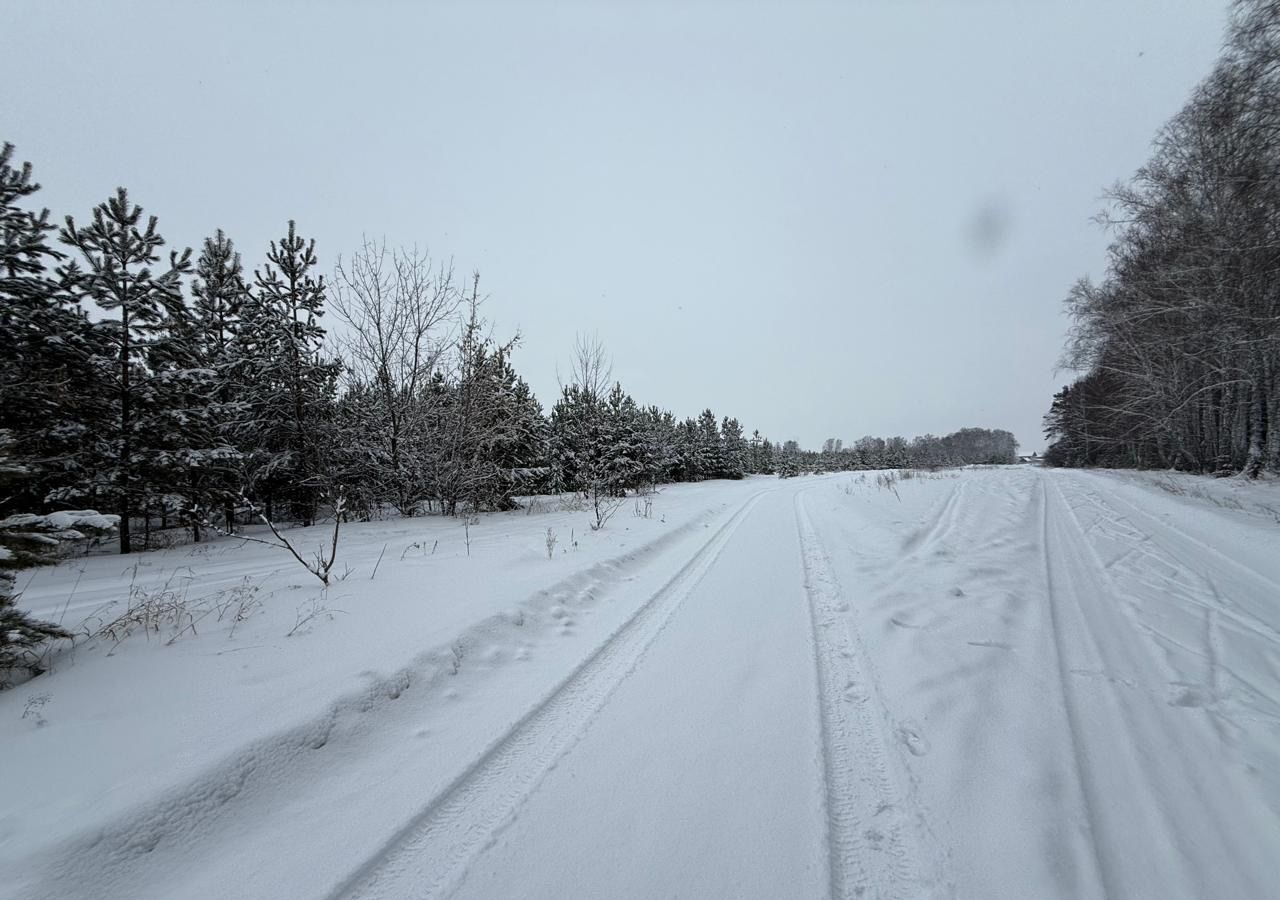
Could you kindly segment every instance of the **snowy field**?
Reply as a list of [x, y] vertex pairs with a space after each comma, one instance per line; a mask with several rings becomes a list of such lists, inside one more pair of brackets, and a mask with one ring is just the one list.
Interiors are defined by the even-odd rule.
[[[1186, 477], [1008, 468], [948, 471], [878, 485], [876, 473], [667, 487], [645, 508], [630, 499], [602, 532], [588, 530], [588, 513], [555, 507], [482, 517], [466, 532], [458, 520], [402, 520], [344, 528], [335, 583], [328, 591], [283, 552], [230, 539], [131, 557], [95, 556], [31, 575], [23, 606], [96, 636], [52, 658], [53, 672], [0, 695], [0, 753], [8, 778], [0, 806], [0, 896], [7, 898], [435, 898], [683, 897], [1266, 898], [1280, 886], [1280, 487]], [[163, 614], [155, 630], [121, 619], [131, 602]], [[306, 547], [328, 537], [323, 528], [288, 533]]]

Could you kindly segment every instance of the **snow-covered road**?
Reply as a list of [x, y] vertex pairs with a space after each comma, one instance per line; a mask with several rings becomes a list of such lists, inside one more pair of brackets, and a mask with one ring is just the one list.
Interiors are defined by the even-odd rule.
[[392, 898], [679, 897], [1266, 898], [1280, 885], [1280, 519], [1140, 477], [1012, 468], [935, 473], [878, 487], [875, 473], [731, 485], [639, 548], [596, 562], [535, 595], [525, 612], [473, 626], [444, 675], [421, 662], [278, 732], [259, 722], [257, 739], [203, 759], [82, 833], [61, 822], [43, 842], [21, 834], [20, 815], [0, 816], [0, 842], [28, 840], [0, 894], [15, 897], [259, 897]]

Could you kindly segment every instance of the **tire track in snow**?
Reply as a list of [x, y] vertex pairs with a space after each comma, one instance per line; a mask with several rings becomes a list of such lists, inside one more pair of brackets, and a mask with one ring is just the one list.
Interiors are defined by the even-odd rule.
[[[1113, 503], [1124, 506], [1132, 516], [1144, 519], [1154, 525], [1157, 531], [1165, 531], [1165, 537], [1172, 536], [1175, 542], [1181, 541], [1209, 554], [1270, 591], [1280, 591], [1280, 582], [1225, 552], [1219, 547], [1200, 539], [1184, 528], [1142, 509], [1128, 500], [1113, 492], [1104, 500], [1094, 492], [1086, 489], [1085, 494], [1089, 501], [1117, 516]], [[1148, 534], [1149, 539], [1160, 541], [1156, 534]]]
[[[1280, 587], [1267, 575], [1202, 542], [1183, 529], [1121, 498], [1104, 498], [1080, 483], [1078, 477], [1056, 479], [1060, 496], [1079, 525], [1081, 512], [1097, 516], [1086, 530], [1114, 544], [1135, 543], [1130, 555], [1105, 563], [1106, 576], [1116, 598], [1124, 598], [1129, 621], [1151, 641], [1167, 674], [1166, 684], [1146, 686], [1154, 694], [1162, 694], [1171, 706], [1203, 709], [1220, 741], [1236, 747], [1243, 721], [1276, 723], [1280, 718], [1275, 682], [1280, 676], [1273, 662], [1280, 647], [1280, 631], [1261, 615], [1267, 610], [1266, 598], [1280, 594]], [[1125, 594], [1135, 584], [1156, 594], [1160, 611], [1157, 615]], [[1259, 682], [1248, 670], [1250, 660], [1259, 659], [1267, 665], [1270, 681]], [[1203, 660], [1203, 672], [1196, 672], [1196, 660]], [[1075, 489], [1069, 495], [1063, 484]]]
[[897, 577], [908, 564], [919, 561], [927, 551], [950, 536], [957, 524], [959, 518], [958, 511], [959, 505], [968, 483], [967, 479], [961, 478], [953, 488], [936, 515], [929, 524], [912, 535], [904, 542], [901, 555], [888, 566], [886, 574], [894, 577], [889, 582], [890, 586], [899, 582]]
[[914, 555], [946, 537], [954, 527], [957, 519], [957, 508], [968, 481], [962, 478], [957, 483], [930, 524], [908, 540], [904, 549]]
[[[1159, 666], [1116, 604], [1120, 591], [1086, 537], [1086, 530], [1055, 480], [1051, 489], [1046, 475], [1042, 479], [1044, 561], [1059, 669], [1081, 667], [1107, 675], [1078, 689], [1065, 671], [1062, 675], [1076, 761], [1101, 888], [1107, 896], [1264, 896], [1274, 848], [1266, 847], [1268, 816], [1236, 773], [1226, 770], [1198, 720], [1183, 717], [1173, 708], [1129, 687], [1145, 685]], [[1205, 641], [1216, 641], [1214, 621], [1208, 620]]]
[[[242, 838], [246, 823], [257, 824], [252, 811], [259, 806], [291, 803], [331, 777], [361, 765], [361, 758], [417, 722], [425, 711], [436, 709], [442, 687], [453, 682], [457, 650], [478, 643], [502, 642], [513, 652], [525, 636], [525, 614], [545, 621], [556, 604], [579, 608], [613, 592], [635, 572], [656, 565], [656, 559], [711, 523], [702, 516], [614, 558], [601, 560], [526, 598], [514, 612], [504, 611], [468, 626], [451, 641], [426, 651], [391, 675], [379, 676], [352, 693], [340, 697], [315, 716], [237, 748], [232, 754], [122, 815], [43, 850], [0, 882], [0, 896], [34, 900], [91, 897], [95, 900], [165, 895], [169, 889], [152, 886], [210, 851]], [[548, 699], [560, 688], [553, 681], [539, 696]], [[707, 538], [690, 561], [705, 549]]]
[[[1167, 565], [1174, 571], [1184, 571], [1186, 566], [1180, 561], [1202, 553], [1207, 553], [1226, 566], [1228, 570], [1257, 588], [1259, 596], [1270, 596], [1280, 593], [1280, 583], [1223, 551], [1199, 539], [1183, 528], [1141, 509], [1132, 503], [1114, 494], [1105, 499], [1095, 492], [1081, 485], [1076, 485], [1089, 503], [1103, 512], [1105, 521], [1114, 526], [1127, 527], [1140, 541], [1143, 555]], [[1216, 610], [1225, 614], [1240, 626], [1274, 643], [1280, 643], [1280, 631], [1251, 612], [1227, 601], [1206, 570], [1196, 570], [1191, 577], [1206, 583], [1218, 604]], [[1145, 531], [1136, 524], [1137, 519], [1145, 520], [1150, 531]], [[1200, 605], [1210, 608], [1211, 604], [1192, 599]], [[1070, 501], [1064, 496], [1064, 502], [1071, 506]], [[1117, 506], [1125, 508], [1122, 514]]]
[[562, 682], [546, 700], [530, 711], [486, 752], [328, 895], [331, 900], [372, 900], [376, 898], [430, 898], [447, 896], [456, 888], [467, 865], [484, 850], [561, 757], [572, 748], [620, 684], [634, 671], [653, 642], [663, 631], [673, 615], [713, 565], [738, 527], [767, 490], [752, 496], [664, 586], [651, 596], [623, 626]]
[[1082, 761], [1088, 757], [1081, 728], [1079, 708], [1073, 690], [1072, 673], [1064, 644], [1064, 627], [1058, 607], [1059, 586], [1055, 577], [1055, 566], [1051, 563], [1050, 542], [1050, 513], [1047, 483], [1042, 476], [1040, 480], [1040, 503], [1039, 540], [1042, 567], [1046, 588], [1049, 619], [1059, 689], [1066, 726], [1070, 737], [1070, 755], [1073, 779], [1078, 789], [1078, 800], [1085, 816], [1084, 833], [1087, 849], [1084, 855], [1091, 880], [1097, 885], [1099, 894], [1105, 897], [1117, 896], [1107, 882], [1107, 870], [1102, 861], [1098, 841], [1096, 807], [1098, 803], [1092, 783], [1087, 779]]
[[[911, 799], [895, 785], [884, 728], [878, 727], [876, 709], [884, 706], [869, 669], [860, 637], [846, 625], [843, 616], [849, 609], [799, 493], [795, 505], [812, 629], [818, 685], [826, 794], [830, 895], [837, 900], [868, 897], [893, 898], [932, 896], [937, 881], [921, 868], [921, 841], [911, 828], [911, 820], [923, 820]], [[924, 738], [911, 723], [901, 723], [896, 736], [911, 753], [919, 755], [929, 750]]]

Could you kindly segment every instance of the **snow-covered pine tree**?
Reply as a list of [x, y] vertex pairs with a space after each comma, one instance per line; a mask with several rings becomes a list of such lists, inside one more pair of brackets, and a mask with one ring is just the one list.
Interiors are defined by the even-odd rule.
[[517, 374], [510, 362], [510, 356], [518, 342], [518, 336], [502, 345], [487, 338], [474, 348], [474, 362], [465, 372], [472, 386], [462, 392], [471, 394], [474, 449], [470, 455], [474, 472], [469, 501], [473, 508], [504, 510], [514, 508], [513, 496], [517, 483], [517, 471], [534, 467], [541, 456], [541, 409], [528, 387]]
[[229, 441], [230, 390], [221, 374], [226, 371], [225, 361], [206, 356], [205, 322], [184, 306], [175, 307], [165, 319], [162, 339], [153, 343], [146, 358], [153, 385], [153, 401], [139, 427], [153, 472], [159, 510], [164, 517], [172, 513], [191, 527], [194, 540], [199, 541], [212, 506], [224, 504], [231, 496], [237, 452]]
[[762, 442], [760, 450], [759, 469], [757, 470], [759, 474], [774, 474], [775, 470], [776, 450], [775, 445], [766, 437]]
[[33, 169], [29, 161], [14, 167], [14, 145], [6, 141], [0, 149], [0, 288], [7, 299], [14, 301], [30, 296], [43, 297], [49, 290], [44, 274], [48, 264], [60, 258], [61, 254], [49, 245], [48, 235], [57, 228], [49, 220], [49, 211], [45, 209], [38, 213], [24, 208], [18, 203], [39, 191], [41, 186], [33, 180]]
[[246, 480], [272, 516], [276, 502], [287, 501], [295, 519], [305, 525], [314, 523], [321, 495], [332, 489], [326, 463], [339, 363], [323, 357], [324, 328], [318, 323], [324, 312], [326, 287], [323, 275], [316, 276], [315, 242], [297, 235], [295, 222], [290, 219], [286, 236], [271, 243], [266, 266], [255, 272], [254, 285], [241, 307], [241, 323], [235, 347], [237, 377], [247, 415], [240, 422], [239, 447], [245, 452]]
[[[57, 562], [55, 552], [59, 543], [109, 534], [115, 528], [115, 517], [98, 515], [95, 511], [63, 511], [50, 514], [11, 514], [0, 519], [0, 688], [7, 686], [15, 669], [37, 675], [41, 667], [36, 649], [47, 640], [70, 637], [69, 633], [56, 624], [35, 619], [17, 607], [18, 596], [15, 591], [15, 573], [20, 569]], [[0, 492], [9, 496], [11, 486], [28, 478], [26, 467], [12, 456], [14, 438], [9, 434], [0, 430]]]
[[232, 353], [233, 339], [241, 322], [240, 311], [248, 292], [240, 255], [233, 241], [219, 228], [213, 236], [205, 239], [200, 256], [196, 263], [192, 288], [192, 314], [200, 326], [197, 337], [202, 357], [222, 367]]
[[725, 470], [723, 452], [717, 420], [713, 412], [708, 408], [701, 413], [697, 421], [698, 430], [697, 443], [698, 465], [701, 477], [706, 478], [714, 478], [723, 477]]
[[734, 479], [741, 479], [747, 471], [747, 447], [743, 435], [742, 427], [736, 418], [727, 417], [723, 419], [721, 426], [722, 468], [722, 477]]
[[602, 422], [602, 453], [595, 476], [610, 494], [621, 496], [639, 483], [646, 461], [638, 409], [634, 401], [616, 381], [604, 403]]
[[702, 460], [699, 448], [700, 444], [698, 422], [692, 418], [687, 417], [679, 426], [677, 438], [677, 453], [680, 460], [676, 476], [677, 480], [689, 482], [700, 480], [706, 476], [702, 469]]
[[56, 230], [46, 209], [38, 212], [25, 208], [22, 202], [38, 191], [30, 163], [14, 165], [12, 144], [0, 146], [0, 348], [0, 426], [12, 434], [14, 465], [20, 465], [24, 476], [11, 481], [0, 501], [0, 513], [46, 509], [51, 500], [72, 500], [85, 490], [87, 479], [84, 468], [85, 421], [91, 407], [84, 395], [94, 382], [90, 361], [94, 351], [88, 320], [73, 294], [65, 290], [51, 269], [64, 255], [50, 244], [50, 234]]
[[549, 453], [559, 486], [563, 490], [584, 491], [589, 489], [599, 452], [598, 404], [590, 394], [576, 383], [562, 388], [561, 396], [552, 409], [549, 422]]
[[535, 398], [508, 361], [519, 337], [500, 344], [487, 335], [488, 323], [479, 316], [478, 275], [467, 300], [468, 314], [456, 347], [456, 369], [451, 379], [433, 380], [433, 417], [435, 421], [435, 449], [431, 457], [432, 478], [442, 511], [451, 515], [466, 509], [510, 509], [519, 471], [534, 467], [543, 458], [542, 415]]
[[276, 519], [276, 500], [282, 500], [287, 480], [288, 449], [285, 445], [287, 430], [282, 419], [288, 405], [285, 386], [283, 341], [286, 328], [280, 309], [251, 287], [246, 293], [240, 308], [240, 324], [232, 333], [230, 352], [233, 392], [241, 407], [231, 423], [233, 443], [240, 451], [238, 480], [242, 493], [260, 507], [268, 519]]
[[[546, 481], [545, 474], [548, 456], [548, 426], [541, 405], [524, 379], [518, 376], [507, 361], [504, 377], [508, 384], [509, 408], [509, 421], [508, 435], [500, 446], [502, 464], [513, 473], [512, 488], [542, 488]], [[509, 504], [509, 498], [503, 498], [504, 504]]]
[[477, 458], [481, 464], [489, 466], [495, 474], [488, 484], [481, 484], [471, 500], [476, 507], [502, 510], [514, 508], [513, 496], [521, 480], [520, 473], [536, 467], [545, 455], [544, 421], [540, 407], [528, 386], [517, 374], [510, 362], [510, 355], [515, 345], [513, 341], [505, 345], [490, 345], [488, 358], [483, 368], [485, 377], [482, 383], [486, 394], [480, 408], [483, 414], [480, 424], [483, 437]]
[[552, 406], [548, 415], [548, 461], [551, 469], [550, 478], [552, 490], [557, 492], [577, 489], [578, 460], [575, 452], [579, 442], [576, 435], [576, 399], [574, 386], [567, 385], [561, 387], [561, 395]]
[[885, 443], [885, 459], [888, 467], [901, 468], [908, 466], [910, 462], [907, 440], [900, 436], [895, 436], [888, 439]]
[[[414, 515], [430, 493], [425, 477], [425, 468], [417, 450], [428, 446], [428, 442], [420, 441], [417, 433], [405, 433], [406, 460], [414, 463], [397, 470], [390, 466], [384, 443], [378, 439], [383, 409], [380, 398], [363, 380], [351, 380], [346, 383], [334, 406], [332, 430], [338, 438], [330, 449], [328, 459], [332, 479], [343, 485], [347, 514], [361, 520], [380, 517], [387, 504], [391, 504], [404, 516]], [[418, 498], [416, 507], [404, 509], [397, 504], [396, 483]], [[393, 483], [391, 476], [398, 471], [401, 480]]]
[[641, 476], [644, 482], [653, 486], [673, 480], [680, 464], [678, 449], [678, 425], [673, 414], [652, 404], [643, 412], [642, 423], [646, 445], [644, 460], [644, 469]]
[[[442, 437], [453, 413], [453, 407], [457, 398], [454, 386], [444, 371], [437, 369], [428, 379], [421, 393], [421, 406], [418, 413], [418, 424], [405, 436], [409, 444], [405, 449], [407, 459], [412, 461], [414, 476], [424, 499], [424, 507], [429, 509], [433, 503], [439, 505], [443, 496], [439, 475], [446, 458]], [[379, 442], [369, 442], [364, 455], [386, 459], [385, 447]]]
[[748, 463], [747, 472], [753, 474], [764, 474], [766, 467], [765, 441], [757, 428], [753, 433], [748, 442]]
[[457, 366], [449, 386], [450, 400], [441, 419], [438, 462], [435, 477], [441, 508], [447, 515], [454, 515], [469, 504], [475, 509], [479, 497], [486, 493], [498, 476], [496, 469], [485, 457], [484, 450], [490, 436], [486, 431], [493, 412], [490, 407], [493, 400], [489, 359], [491, 346], [484, 320], [479, 316], [478, 278], [473, 275], [473, 287], [468, 302], [468, 314], [457, 343]]
[[94, 209], [91, 222], [82, 229], [69, 215], [60, 236], [63, 242], [79, 250], [86, 267], [65, 269], [70, 288], [113, 316], [94, 324], [94, 330], [111, 352], [99, 375], [105, 392], [103, 411], [109, 422], [109, 433], [100, 436], [104, 470], [100, 485], [119, 516], [120, 553], [133, 550], [129, 518], [145, 508], [150, 485], [146, 482], [147, 455], [150, 450], [139, 427], [162, 400], [146, 357], [166, 340], [167, 318], [184, 313], [180, 277], [190, 270], [190, 250], [170, 253], [167, 270], [157, 275], [151, 267], [160, 261], [159, 250], [165, 244], [153, 215], [141, 228], [142, 207], [131, 203], [123, 187], [117, 193]]
[[854, 447], [859, 460], [859, 464], [868, 468], [883, 468], [887, 466], [885, 441], [881, 438], [873, 436], [864, 436], [856, 441]]
[[[236, 338], [242, 324], [241, 309], [248, 294], [241, 259], [231, 239], [219, 228], [213, 236], [205, 239], [200, 257], [196, 263], [192, 288], [193, 343], [199, 365], [209, 373], [210, 446], [220, 448], [218, 452], [208, 455], [198, 473], [200, 480], [193, 491], [193, 502], [204, 507], [203, 514], [212, 516], [214, 509], [220, 510], [224, 531], [234, 531], [236, 498], [243, 486], [239, 481], [237, 470], [240, 453], [235, 447], [238, 424], [245, 406], [238, 400]], [[201, 515], [195, 518], [197, 529]]]
[[800, 450], [797, 440], [788, 440], [780, 445], [775, 445], [775, 454], [774, 467], [780, 478], [794, 477], [800, 474]]

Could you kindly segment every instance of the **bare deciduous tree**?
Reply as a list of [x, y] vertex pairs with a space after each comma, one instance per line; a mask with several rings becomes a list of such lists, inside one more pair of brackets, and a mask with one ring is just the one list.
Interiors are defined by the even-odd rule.
[[1066, 305], [1075, 322], [1062, 364], [1086, 374], [1055, 397], [1045, 428], [1055, 443], [1047, 459], [1060, 464], [1170, 466], [1200, 471], [1243, 471], [1254, 477], [1265, 468], [1280, 470], [1280, 177], [1280, 4], [1270, 0], [1237, 0], [1223, 57], [1184, 107], [1157, 135], [1154, 157], [1129, 181], [1110, 191], [1111, 210], [1100, 219], [1116, 230], [1106, 276], [1099, 285], [1083, 280], [1072, 288]]
[[463, 297], [455, 285], [452, 264], [433, 263], [427, 253], [414, 249], [389, 250], [385, 241], [366, 241], [359, 251], [337, 264], [331, 301], [334, 310], [348, 328], [339, 338], [350, 389], [357, 391], [376, 408], [366, 410], [366, 431], [385, 461], [386, 486], [380, 501], [393, 503], [401, 514], [413, 514], [425, 495], [426, 487], [413, 454], [411, 437], [430, 413], [428, 383], [452, 344]]
[[[613, 364], [597, 334], [586, 335], [580, 333], [575, 336], [575, 341], [571, 356], [568, 385], [576, 385], [590, 398], [600, 402], [604, 399], [612, 382]], [[563, 389], [567, 385], [561, 380], [560, 385]]]

